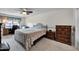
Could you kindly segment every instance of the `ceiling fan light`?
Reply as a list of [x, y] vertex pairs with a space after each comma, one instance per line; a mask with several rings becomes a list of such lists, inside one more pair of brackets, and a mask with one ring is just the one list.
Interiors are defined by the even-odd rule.
[[27, 15], [26, 11], [23, 11], [22, 13], [23, 15]]

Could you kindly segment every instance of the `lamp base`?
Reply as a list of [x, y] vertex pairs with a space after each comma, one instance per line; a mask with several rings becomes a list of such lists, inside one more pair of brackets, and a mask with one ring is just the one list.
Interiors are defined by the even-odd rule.
[[1, 43], [0, 46], [0, 51], [9, 51], [10, 49], [9, 44]]

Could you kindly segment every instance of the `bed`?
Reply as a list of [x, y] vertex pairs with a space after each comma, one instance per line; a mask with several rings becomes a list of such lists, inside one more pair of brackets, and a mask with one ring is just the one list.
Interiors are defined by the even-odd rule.
[[72, 46], [65, 44], [52, 40], [51, 40], [47, 38], [42, 38], [37, 44], [30, 49], [30, 51], [79, 51], [77, 49]]
[[29, 28], [27, 29], [17, 29], [15, 32], [15, 40], [22, 44], [25, 48], [27, 50], [29, 50], [33, 44], [34, 41], [46, 34], [46, 29], [44, 28]]

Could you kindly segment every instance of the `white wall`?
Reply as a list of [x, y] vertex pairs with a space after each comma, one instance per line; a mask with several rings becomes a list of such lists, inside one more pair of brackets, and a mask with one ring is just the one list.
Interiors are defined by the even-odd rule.
[[27, 18], [21, 18], [20, 26], [21, 25], [25, 25], [25, 19]]
[[75, 43], [77, 44], [75, 44], [78, 49], [79, 49], [79, 9], [76, 9], [75, 12], [75, 24], [76, 28], [75, 39]]
[[25, 21], [26, 25], [28, 23], [41, 23], [46, 24], [51, 27], [52, 25], [53, 29], [55, 29], [55, 25], [62, 25], [60, 24], [69, 25], [74, 25], [73, 13], [73, 9], [66, 9], [68, 8], [64, 9], [57, 9], [55, 10], [54, 8], [54, 11], [52, 7], [52, 11], [49, 10], [43, 13], [36, 14], [31, 16], [27, 16], [27, 17]]

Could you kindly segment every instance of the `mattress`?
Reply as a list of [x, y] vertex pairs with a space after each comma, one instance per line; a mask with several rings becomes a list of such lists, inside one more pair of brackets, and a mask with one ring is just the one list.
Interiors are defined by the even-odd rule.
[[32, 51], [77, 51], [77, 49], [72, 46], [67, 45], [56, 41], [45, 38], [41, 38], [43, 39], [40, 41], [34, 46], [29, 50]]
[[15, 39], [22, 44], [23, 44], [23, 46], [27, 49], [25, 50], [29, 50], [33, 44], [33, 42], [42, 36], [46, 34], [46, 29], [17, 29], [15, 32]]

